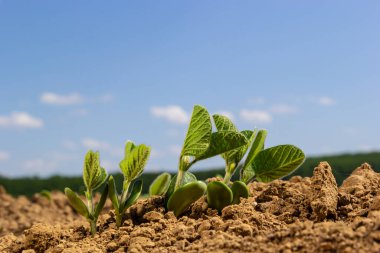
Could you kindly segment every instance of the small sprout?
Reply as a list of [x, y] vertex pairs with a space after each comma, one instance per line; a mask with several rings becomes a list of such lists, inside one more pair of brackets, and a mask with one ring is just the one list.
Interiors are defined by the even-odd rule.
[[[189, 196], [190, 191], [178, 191], [190, 183], [184, 181], [185, 176], [190, 167], [197, 162], [238, 148], [247, 144], [248, 140], [243, 134], [233, 131], [228, 130], [224, 131], [212, 132], [212, 125], [210, 116], [206, 108], [196, 105], [194, 107], [187, 133], [180, 156], [177, 176], [172, 179], [173, 182], [175, 180], [174, 188], [169, 187], [169, 189], [166, 195], [167, 199], [167, 209], [173, 211], [178, 216], [190, 206], [194, 202], [204, 194], [204, 192], [198, 196], [196, 195]], [[203, 184], [195, 179], [195, 180], [191, 182], [192, 187], [196, 188], [198, 193], [206, 189]], [[174, 204], [172, 199], [175, 195], [176, 201], [182, 202]]]
[[130, 192], [129, 189], [132, 181], [136, 179], [141, 175], [148, 160], [150, 153], [150, 147], [143, 144], [136, 146], [132, 141], [128, 141], [125, 146], [125, 153], [124, 159], [120, 162], [119, 166], [123, 175], [124, 175], [123, 186], [121, 195], [119, 197], [116, 188], [115, 182], [112, 176], [110, 177], [109, 182], [109, 196], [115, 211], [116, 221], [116, 226], [119, 227], [121, 226], [124, 218], [124, 214], [125, 210], [133, 204], [137, 200], [141, 193], [142, 189], [142, 181], [140, 180], [135, 181]]
[[[212, 182], [207, 185], [207, 198], [209, 206], [216, 209], [220, 212], [227, 205], [240, 203], [240, 198], [246, 198], [250, 195], [246, 184], [253, 180], [264, 182], [268, 182], [286, 176], [297, 168], [303, 163], [305, 156], [301, 149], [291, 145], [282, 145], [273, 147], [268, 149], [264, 149], [264, 145], [267, 133], [266, 130], [255, 131], [245, 130], [240, 133], [248, 140], [247, 144], [221, 154], [226, 163], [224, 182]], [[231, 132], [239, 133], [236, 127], [228, 117], [216, 114], [212, 116], [219, 132], [223, 133], [227, 131]], [[239, 164], [247, 152], [248, 151], [246, 158], [241, 170], [241, 181], [237, 181], [232, 184], [231, 189], [229, 187], [231, 178], [237, 169]]]
[[107, 173], [104, 168], [100, 167], [99, 156], [99, 152], [94, 152], [90, 150], [86, 155], [84, 163], [83, 178], [86, 189], [85, 194], [87, 201], [86, 205], [78, 195], [69, 188], [65, 188], [65, 193], [70, 203], [76, 211], [87, 219], [90, 224], [90, 231], [93, 236], [97, 231], [96, 226], [97, 220], [100, 213], [104, 206], [108, 193], [108, 186], [105, 186], [100, 199], [96, 206], [93, 202], [93, 191], [97, 189], [103, 185], [107, 178]]
[[51, 200], [51, 192], [47, 190], [42, 190], [38, 193], [43, 197], [45, 198], [50, 202]]
[[171, 175], [168, 173], [164, 172], [158, 176], [157, 177], [152, 183], [149, 188], [149, 196], [158, 195], [164, 195], [167, 191], [169, 187], [171, 179]]

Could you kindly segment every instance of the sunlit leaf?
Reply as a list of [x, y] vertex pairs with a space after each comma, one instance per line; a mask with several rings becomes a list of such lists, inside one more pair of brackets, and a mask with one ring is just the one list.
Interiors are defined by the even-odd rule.
[[171, 176], [169, 173], [163, 172], [165, 173], [160, 174], [152, 183], [149, 188], [149, 194], [150, 196], [157, 195], [164, 195], [168, 189], [170, 184]]
[[136, 146], [128, 156], [127, 158], [122, 160], [119, 165], [124, 176], [127, 181], [131, 181], [138, 177], [143, 171], [146, 164], [148, 160], [150, 153], [151, 148], [143, 144], [140, 145]]
[[68, 199], [72, 207], [81, 215], [87, 218], [89, 218], [90, 215], [88, 211], [87, 207], [75, 192], [74, 192], [69, 188], [65, 188], [64, 192]]
[[219, 212], [225, 207], [231, 204], [233, 197], [232, 191], [231, 190], [225, 183], [217, 181], [213, 181], [215, 182], [210, 182], [207, 186], [207, 198], [208, 206], [211, 208], [218, 210]]
[[181, 154], [181, 156], [190, 156], [197, 157], [203, 153], [208, 149], [211, 137], [212, 127], [210, 116], [207, 110], [203, 106], [196, 105], [194, 107], [189, 126]]
[[279, 145], [259, 152], [248, 169], [251, 173], [250, 174], [250, 178], [245, 178], [246, 182], [249, 182], [253, 177], [257, 180], [261, 182], [269, 182], [273, 180], [281, 178], [289, 174], [300, 166], [305, 160], [305, 156], [301, 149], [295, 146], [291, 145]]

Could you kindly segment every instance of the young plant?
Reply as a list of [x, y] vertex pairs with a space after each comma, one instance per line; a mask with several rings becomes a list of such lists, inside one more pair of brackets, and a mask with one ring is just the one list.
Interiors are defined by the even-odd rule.
[[115, 211], [116, 221], [116, 226], [119, 227], [121, 226], [124, 218], [124, 214], [125, 210], [133, 204], [137, 200], [141, 193], [142, 189], [142, 180], [136, 180], [133, 184], [130, 191], [129, 190], [131, 184], [133, 180], [137, 179], [142, 173], [147, 162], [150, 154], [150, 147], [142, 144], [136, 146], [132, 141], [128, 141], [125, 146], [125, 150], [124, 159], [118, 164], [124, 177], [123, 183], [123, 187], [120, 196], [118, 195], [114, 179], [110, 175], [109, 184], [109, 196]]
[[180, 155], [177, 175], [173, 178], [166, 194], [168, 210], [174, 211], [174, 214], [177, 216], [184, 212], [188, 207], [205, 193], [206, 189], [205, 183], [197, 180], [194, 175], [188, 172], [191, 166], [197, 162], [238, 148], [247, 144], [248, 140], [244, 135], [235, 131], [224, 131], [212, 132], [212, 125], [210, 116], [207, 110], [203, 106], [196, 105], [194, 107], [186, 137]]
[[85, 157], [83, 175], [83, 180], [86, 188], [85, 195], [87, 202], [86, 205], [78, 195], [69, 188], [65, 188], [65, 194], [68, 198], [69, 202], [77, 212], [86, 218], [90, 224], [90, 231], [93, 236], [97, 231], [96, 226], [97, 220], [100, 213], [104, 206], [108, 193], [108, 186], [105, 186], [100, 199], [96, 206], [93, 202], [93, 191], [97, 189], [103, 185], [107, 178], [107, 173], [104, 168], [100, 167], [99, 157], [99, 153], [89, 150]]
[[[301, 149], [291, 145], [282, 145], [273, 147], [268, 149], [264, 149], [264, 144], [267, 133], [266, 130], [255, 131], [245, 130], [241, 132], [248, 140], [247, 144], [236, 149], [226, 152], [221, 155], [225, 161], [226, 166], [225, 175], [223, 182], [212, 182], [207, 185], [207, 197], [209, 206], [220, 211], [227, 205], [240, 203], [240, 197], [247, 198], [249, 194], [247, 184], [254, 179], [264, 182], [268, 182], [280, 178], [289, 174], [300, 166], [303, 162], [305, 157]], [[218, 115], [213, 115], [215, 124], [218, 131], [233, 131], [238, 132], [236, 126], [226, 116]], [[241, 173], [241, 181], [234, 181], [231, 186], [230, 180], [238, 167], [239, 164], [245, 155], [246, 159], [242, 166]], [[246, 156], [248, 149], [250, 150]]]

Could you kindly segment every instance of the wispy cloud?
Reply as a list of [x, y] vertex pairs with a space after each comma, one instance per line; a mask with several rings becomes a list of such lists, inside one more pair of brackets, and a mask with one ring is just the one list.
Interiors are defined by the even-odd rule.
[[6, 116], [1, 116], [0, 114], [0, 127], [5, 127], [12, 128], [10, 127], [23, 128], [40, 128], [44, 126], [43, 120], [32, 116], [29, 114], [25, 112], [12, 112], [10, 115]]
[[250, 104], [257, 105], [261, 105], [265, 103], [266, 101], [266, 99], [262, 97], [257, 97], [255, 98], [251, 98], [247, 101], [249, 105]]
[[0, 150], [0, 162], [9, 160], [10, 156], [9, 152], [2, 150]]
[[268, 123], [272, 122], [272, 118], [271, 114], [267, 111], [259, 110], [252, 110], [243, 109], [240, 113], [240, 117], [244, 120], [248, 122], [255, 123], [255, 124], [260, 123]]
[[327, 96], [324, 96], [317, 98], [316, 101], [318, 104], [325, 106], [330, 106], [335, 104], [337, 102], [332, 98]]
[[40, 97], [40, 101], [43, 103], [53, 105], [58, 105], [63, 106], [80, 104], [84, 102], [84, 97], [81, 95], [77, 93], [72, 93], [64, 95], [51, 92], [44, 92]]
[[172, 123], [181, 124], [187, 124], [189, 120], [189, 116], [187, 112], [181, 107], [176, 105], [170, 105], [168, 106], [155, 106], [151, 107], [150, 111], [153, 116], [157, 118], [162, 118]]
[[86, 138], [82, 140], [82, 144], [84, 148], [88, 149], [99, 150], [103, 149], [104, 150], [108, 150], [110, 148], [110, 144], [106, 142], [101, 141], [91, 138]]
[[271, 107], [269, 111], [276, 114], [293, 114], [298, 112], [298, 108], [294, 106], [283, 104], [279, 104]]

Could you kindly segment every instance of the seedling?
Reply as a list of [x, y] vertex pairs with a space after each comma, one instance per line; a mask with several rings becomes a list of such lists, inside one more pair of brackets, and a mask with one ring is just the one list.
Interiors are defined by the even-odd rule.
[[125, 210], [133, 204], [137, 200], [141, 193], [142, 189], [142, 180], [136, 180], [132, 186], [131, 191], [128, 190], [133, 180], [137, 179], [141, 175], [148, 160], [150, 153], [151, 148], [143, 144], [141, 144], [136, 146], [132, 141], [128, 141], [125, 146], [125, 150], [124, 159], [118, 164], [124, 177], [122, 191], [119, 197], [114, 180], [112, 176], [110, 176], [109, 183], [109, 196], [115, 211], [116, 221], [116, 227], [121, 227], [124, 217]]
[[149, 188], [149, 196], [160, 195], [164, 195], [167, 191], [169, 187], [171, 179], [171, 175], [169, 173], [163, 172], [165, 173], [160, 174], [152, 183]]
[[167, 206], [168, 210], [174, 211], [174, 215], [178, 216], [205, 193], [206, 189], [205, 183], [196, 180], [195, 176], [188, 172], [191, 166], [197, 162], [238, 148], [247, 144], [248, 140], [244, 135], [235, 131], [224, 131], [212, 132], [212, 125], [210, 116], [207, 110], [203, 106], [196, 105], [194, 107], [187, 133], [180, 156], [177, 175], [173, 178], [166, 195], [167, 201]]
[[[267, 133], [266, 130], [259, 130], [255, 129], [254, 131], [246, 130], [241, 132], [248, 140], [247, 144], [233, 150], [226, 152], [221, 155], [225, 161], [225, 176], [223, 182], [212, 182], [208, 184], [207, 191], [207, 197], [209, 206], [220, 211], [227, 205], [240, 203], [240, 197], [247, 198], [249, 192], [246, 184], [253, 180], [264, 182], [268, 182], [286, 176], [296, 169], [303, 163], [305, 156], [301, 149], [291, 145], [282, 145], [273, 147], [268, 149], [264, 149], [264, 144]], [[213, 115], [214, 121], [218, 131], [233, 131], [238, 133], [236, 126], [226, 116], [218, 115]], [[230, 188], [230, 180], [238, 167], [239, 164], [246, 154], [246, 158], [242, 166], [241, 173], [241, 181], [235, 181]]]
[[105, 169], [100, 166], [99, 157], [99, 153], [89, 150], [85, 157], [83, 175], [83, 180], [86, 188], [85, 195], [87, 201], [86, 205], [79, 196], [69, 188], [65, 188], [65, 193], [70, 203], [76, 211], [87, 219], [90, 224], [90, 229], [92, 236], [97, 232], [96, 226], [97, 220], [100, 213], [104, 206], [108, 193], [108, 186], [105, 186], [100, 199], [98, 203], [94, 206], [93, 199], [93, 191], [97, 189], [103, 185], [107, 178], [107, 173]]
[[48, 190], [44, 190], [46, 189], [42, 190], [38, 193], [43, 197], [46, 198], [50, 203], [51, 201], [51, 192]]

